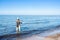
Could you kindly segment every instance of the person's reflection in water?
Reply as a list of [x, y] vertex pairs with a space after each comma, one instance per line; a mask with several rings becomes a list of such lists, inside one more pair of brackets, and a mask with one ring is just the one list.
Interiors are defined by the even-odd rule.
[[21, 40], [20, 35], [21, 34], [17, 34], [16, 39], [17, 40]]

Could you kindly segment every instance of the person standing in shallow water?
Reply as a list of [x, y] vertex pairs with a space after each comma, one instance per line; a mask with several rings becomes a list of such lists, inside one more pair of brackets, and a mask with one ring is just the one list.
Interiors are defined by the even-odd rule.
[[20, 24], [21, 22], [19, 18], [17, 18], [16, 23], [16, 32], [19, 33], [20, 31], [20, 27], [21, 25]]

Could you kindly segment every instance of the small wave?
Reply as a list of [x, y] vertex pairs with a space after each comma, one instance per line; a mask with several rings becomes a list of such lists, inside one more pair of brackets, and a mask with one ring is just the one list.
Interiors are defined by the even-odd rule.
[[45, 23], [49, 23], [49, 21], [38, 21], [36, 22], [27, 22], [29, 23], [24, 22], [21, 24], [38, 24]]
[[46, 31], [50, 30], [54, 29], [52, 30], [60, 28], [60, 25], [54, 26], [52, 28], [52, 25], [46, 28], [45, 27], [43, 28], [44, 27], [40, 28], [31, 30], [28, 30], [30, 28], [26, 28], [28, 29], [23, 31], [21, 31], [21, 34], [37, 34], [42, 33]]

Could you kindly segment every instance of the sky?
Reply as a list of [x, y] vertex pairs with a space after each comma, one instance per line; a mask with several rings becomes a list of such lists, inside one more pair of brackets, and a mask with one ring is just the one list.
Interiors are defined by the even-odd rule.
[[0, 15], [60, 15], [60, 0], [0, 0]]

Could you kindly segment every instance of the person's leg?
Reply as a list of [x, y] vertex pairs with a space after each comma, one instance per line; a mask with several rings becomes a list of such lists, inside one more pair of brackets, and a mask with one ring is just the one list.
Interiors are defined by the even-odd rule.
[[19, 30], [19, 27], [16, 27], [16, 31], [18, 34]]
[[19, 27], [16, 27], [16, 32], [19, 33], [20, 33], [20, 24]]
[[19, 26], [19, 32], [20, 30], [20, 24]]

